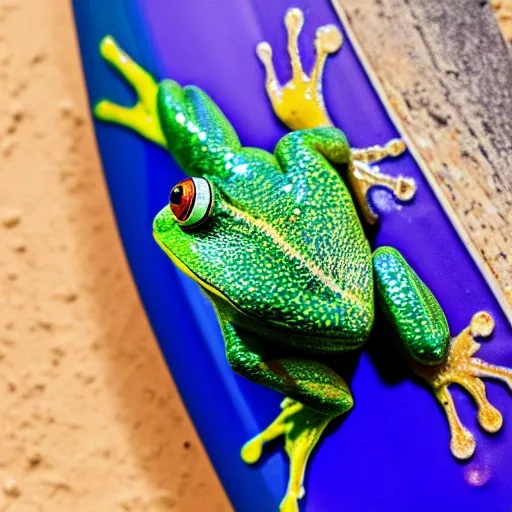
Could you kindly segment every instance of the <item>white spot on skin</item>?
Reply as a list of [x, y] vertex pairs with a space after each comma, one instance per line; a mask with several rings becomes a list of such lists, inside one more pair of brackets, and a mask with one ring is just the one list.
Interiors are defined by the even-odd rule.
[[247, 164], [240, 164], [242, 165], [237, 165], [233, 170], [233, 172], [240, 175], [244, 175], [247, 174], [248, 168]]
[[191, 133], [195, 133], [199, 132], [199, 128], [193, 123], [190, 121], [188, 122], [187, 123], [187, 128]]

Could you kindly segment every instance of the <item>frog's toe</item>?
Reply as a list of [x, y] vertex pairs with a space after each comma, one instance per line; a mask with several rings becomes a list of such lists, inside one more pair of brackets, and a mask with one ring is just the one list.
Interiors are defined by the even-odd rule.
[[381, 173], [377, 167], [369, 166], [389, 157], [397, 157], [407, 150], [405, 144], [401, 139], [393, 139], [384, 145], [377, 145], [365, 148], [351, 148], [351, 165], [349, 169], [349, 181], [356, 200], [368, 224], [374, 224], [378, 219], [377, 213], [373, 211], [368, 199], [368, 193], [371, 188], [376, 186], [388, 189], [399, 202], [410, 202], [416, 194], [417, 186], [414, 179], [401, 176], [394, 177]]
[[261, 457], [263, 449], [264, 441], [258, 437], [256, 437], [245, 443], [241, 451], [241, 456], [244, 462], [248, 464], [253, 464], [257, 462]]
[[375, 224], [378, 220], [378, 216], [372, 207], [368, 195], [370, 190], [374, 187], [384, 188], [390, 191], [397, 200], [401, 202], [407, 202], [412, 200], [416, 194], [417, 186], [414, 179], [406, 177], [400, 175], [396, 177], [381, 173], [378, 167], [370, 165], [362, 159], [357, 159], [353, 156], [349, 168], [348, 179], [354, 198], [358, 205], [367, 223], [371, 225]]
[[[334, 25], [326, 25], [319, 28], [316, 32], [315, 46], [317, 50], [317, 54], [319, 53], [323, 56], [321, 52], [325, 52], [325, 54], [331, 54], [337, 52], [342, 47], [343, 41], [343, 36], [339, 29]], [[323, 70], [319, 70], [320, 73]]]
[[126, 116], [131, 116], [131, 109], [118, 105], [108, 100], [101, 100], [95, 105], [94, 110], [94, 114], [96, 118], [103, 121], [112, 122], [116, 122], [125, 124], [128, 122]]
[[136, 91], [139, 101], [131, 107], [122, 106], [107, 100], [100, 101], [94, 108], [94, 113], [97, 119], [121, 125], [131, 129], [160, 145], [165, 146], [165, 139], [160, 126], [156, 104], [158, 89], [158, 84], [151, 75], [128, 56], [117, 44], [111, 36], [107, 36], [100, 42], [100, 52], [103, 58], [117, 70]]
[[299, 512], [298, 497], [290, 496], [292, 495], [287, 495], [282, 501], [280, 505], [280, 512]]

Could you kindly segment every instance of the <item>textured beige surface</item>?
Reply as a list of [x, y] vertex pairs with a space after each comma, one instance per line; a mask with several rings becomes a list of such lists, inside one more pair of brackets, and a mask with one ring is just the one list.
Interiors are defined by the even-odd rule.
[[86, 103], [70, 9], [64, 0], [0, 0], [0, 507], [1, 512], [101, 512], [226, 511], [230, 509], [167, 372], [139, 302], [119, 242], [100, 169]]
[[512, 284], [512, 268], [510, 261], [512, 214], [512, 155], [510, 139], [512, 112], [512, 90], [508, 86], [512, 79], [512, 63], [509, 50], [500, 33], [491, 8], [484, 2], [461, 0], [454, 2], [435, 2], [412, 0], [403, 4], [397, 0], [331, 0], [342, 17], [346, 19], [346, 27], [361, 59], [365, 61], [372, 81], [387, 105], [387, 110], [440, 202], [509, 319], [512, 323], [512, 305], [509, 294]]
[[512, 43], [512, 0], [490, 0], [490, 4], [495, 12], [499, 24], [504, 37], [509, 43]]

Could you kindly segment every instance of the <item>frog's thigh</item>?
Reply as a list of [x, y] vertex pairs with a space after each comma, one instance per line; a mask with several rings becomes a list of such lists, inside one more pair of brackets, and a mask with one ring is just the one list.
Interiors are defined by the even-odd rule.
[[291, 177], [296, 174], [302, 177], [309, 175], [316, 186], [318, 178], [317, 173], [307, 172], [319, 166], [329, 168], [324, 159], [336, 164], [349, 164], [351, 156], [351, 150], [345, 135], [341, 130], [331, 127], [323, 127], [292, 132], [284, 136], [278, 143], [275, 150], [275, 156], [283, 170]]
[[194, 86], [181, 87], [178, 83], [172, 80], [163, 80], [160, 85], [157, 101], [160, 123], [167, 142], [168, 150], [187, 174], [201, 176], [205, 174], [226, 174], [226, 156], [229, 152], [232, 156], [241, 150], [239, 139], [233, 127], [210, 97], [202, 90]]
[[351, 408], [353, 404], [352, 396], [345, 381], [329, 367], [321, 363], [307, 359], [289, 358], [266, 358], [263, 348], [254, 335], [234, 326], [228, 322], [221, 323], [226, 345], [226, 351], [228, 362], [234, 371], [254, 382], [284, 393], [288, 397], [296, 400], [309, 407], [333, 416], [341, 414]]
[[377, 298], [380, 307], [396, 332], [399, 341], [404, 347], [409, 356], [416, 362], [423, 365], [438, 364], [445, 359], [450, 340], [449, 328], [444, 314], [439, 304], [429, 289], [420, 279], [404, 258], [396, 249], [389, 247], [380, 247], [373, 253], [373, 263]]

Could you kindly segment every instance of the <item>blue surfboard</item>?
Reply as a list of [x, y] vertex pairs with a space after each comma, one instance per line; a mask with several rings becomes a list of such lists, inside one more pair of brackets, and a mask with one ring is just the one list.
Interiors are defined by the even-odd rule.
[[[190, 415], [235, 509], [244, 512], [276, 511], [287, 486], [288, 464], [283, 451], [272, 451], [262, 463], [250, 468], [240, 460], [240, 446], [275, 418], [282, 396], [233, 374], [225, 359], [223, 340], [212, 307], [195, 284], [176, 269], [152, 239], [152, 220], [168, 199], [169, 190], [185, 176], [170, 156], [163, 150], [121, 127], [95, 122], [95, 130], [118, 227], [138, 289], [161, 348]], [[468, 511], [509, 512], [512, 506], [512, 400], [499, 384], [488, 383], [488, 397], [504, 414], [505, 426], [497, 435], [487, 436], [475, 427], [475, 410], [469, 399], [457, 389], [453, 393], [463, 422], [474, 430], [478, 444], [477, 453], [468, 464], [457, 463], [448, 449], [449, 433], [444, 416], [430, 392], [415, 381], [401, 360], [386, 351], [387, 340], [381, 324], [376, 325], [367, 351], [363, 353], [349, 382], [357, 405], [342, 423], [336, 423], [313, 456], [306, 480], [308, 493], [302, 506], [309, 511], [449, 512]], [[129, 105], [135, 101], [133, 93], [101, 59], [98, 48], [101, 38], [110, 33], [136, 61], [159, 79], [170, 77], [182, 84], [198, 84], [216, 101], [239, 133], [243, 145], [271, 150], [286, 130], [273, 115], [263, 87], [264, 72], [253, 51], [262, 39], [272, 43], [277, 71], [283, 82], [290, 76], [282, 18], [289, 7], [301, 7], [307, 15], [301, 50], [307, 67], [313, 60], [312, 40], [317, 27], [328, 23], [341, 24], [327, 0], [220, 0], [212, 1], [146, 0], [74, 0], [74, 10], [87, 86], [91, 105], [104, 97]], [[384, 173], [414, 177], [419, 188], [413, 205], [397, 205], [388, 194], [377, 190], [372, 198], [381, 215], [381, 224], [371, 238], [372, 246], [391, 245], [401, 251], [438, 298], [446, 313], [453, 335], [467, 326], [474, 312], [488, 310], [497, 322], [494, 338], [480, 350], [483, 359], [512, 367], [512, 336], [505, 316], [410, 154], [381, 164]], [[345, 131], [353, 146], [365, 147], [399, 136], [347, 38], [341, 51], [327, 63], [323, 91], [335, 124]]]

